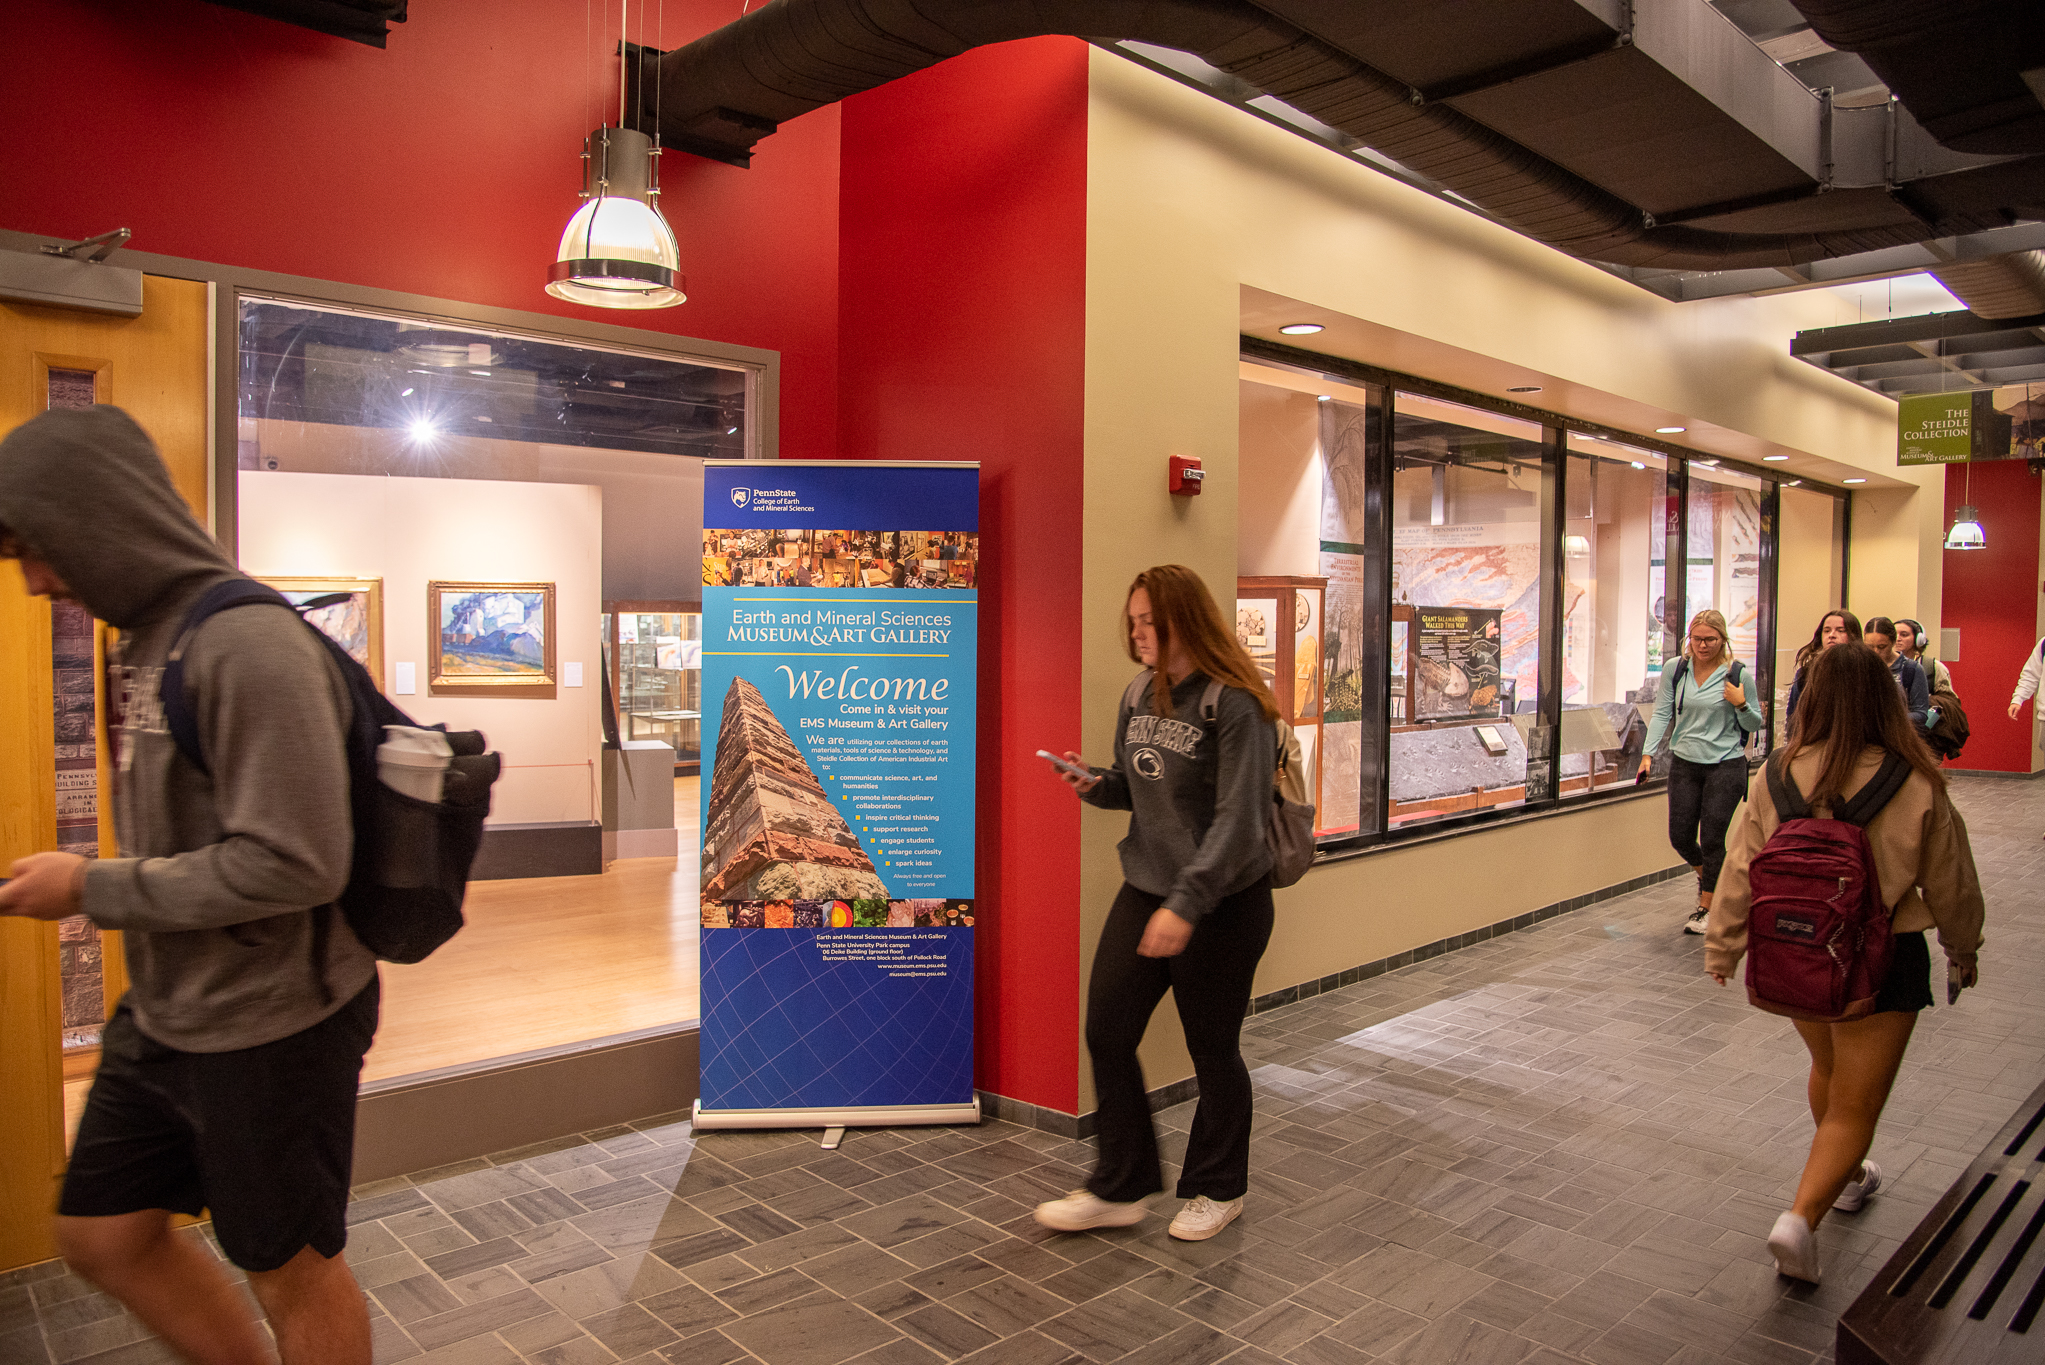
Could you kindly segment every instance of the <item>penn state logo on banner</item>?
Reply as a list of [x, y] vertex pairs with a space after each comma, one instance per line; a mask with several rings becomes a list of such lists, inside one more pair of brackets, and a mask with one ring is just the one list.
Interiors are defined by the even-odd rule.
[[744, 508], [750, 503], [752, 494], [750, 488], [736, 487], [730, 491], [730, 497], [734, 506]]

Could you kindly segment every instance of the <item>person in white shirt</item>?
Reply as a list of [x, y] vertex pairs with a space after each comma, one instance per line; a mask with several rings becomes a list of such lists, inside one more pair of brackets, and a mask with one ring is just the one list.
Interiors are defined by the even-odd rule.
[[2041, 670], [2045, 670], [2045, 639], [2041, 639], [2030, 651], [2008, 708], [2008, 717], [2014, 721], [2024, 704], [2035, 696], [2039, 689], [2041, 678]]

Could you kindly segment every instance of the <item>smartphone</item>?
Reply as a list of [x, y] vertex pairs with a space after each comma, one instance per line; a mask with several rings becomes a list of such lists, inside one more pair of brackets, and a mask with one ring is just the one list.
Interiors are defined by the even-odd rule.
[[1089, 780], [1096, 776], [1091, 770], [1083, 766], [1071, 763], [1062, 757], [1047, 750], [1039, 749], [1035, 753], [1058, 770], [1083, 780]]

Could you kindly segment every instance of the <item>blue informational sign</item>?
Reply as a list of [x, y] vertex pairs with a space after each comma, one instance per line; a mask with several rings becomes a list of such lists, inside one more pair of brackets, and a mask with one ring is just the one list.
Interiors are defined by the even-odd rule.
[[862, 1111], [940, 1110], [953, 1122], [972, 1101], [975, 733], [978, 623], [977, 465], [711, 462], [705, 472], [702, 726], [709, 763], [702, 801], [700, 1126], [773, 1121], [772, 1110], [819, 1122], [862, 1122]]

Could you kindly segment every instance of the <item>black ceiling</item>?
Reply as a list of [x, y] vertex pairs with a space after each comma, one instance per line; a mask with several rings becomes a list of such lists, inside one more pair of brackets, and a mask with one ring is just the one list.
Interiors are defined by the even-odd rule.
[[406, 22], [408, 0], [211, 0], [216, 4], [380, 48], [385, 48], [389, 24]]
[[[1330, 132], [1535, 238], [1586, 259], [1651, 270], [1777, 269], [2045, 220], [2045, 139], [2027, 141], [2030, 115], [2045, 116], [2020, 74], [2045, 32], [2034, 0], [1718, 0], [1397, 0], [775, 0], [659, 61], [660, 132], [666, 144], [742, 165], [780, 122], [983, 44], [1053, 32], [1190, 52], [1227, 78], [1306, 114]], [[652, 132], [655, 91], [651, 80], [633, 93], [637, 124]], [[2011, 41], [1969, 48], [1964, 70], [1951, 55], [2000, 23]], [[1893, 76], [1904, 104], [1892, 109], [1881, 80]], [[1983, 161], [1984, 138], [2015, 160]], [[1947, 22], [1954, 9], [1972, 16], [1970, 28]], [[1967, 145], [1941, 146], [1932, 128]], [[1909, 116], [1920, 101], [1930, 128]], [[2031, 103], [2016, 109], [2011, 82]]]
[[2045, 384], [2045, 314], [2025, 318], [1985, 319], [1964, 310], [1853, 324], [1801, 332], [1792, 340], [1792, 356], [1890, 396], [2026, 384]]

